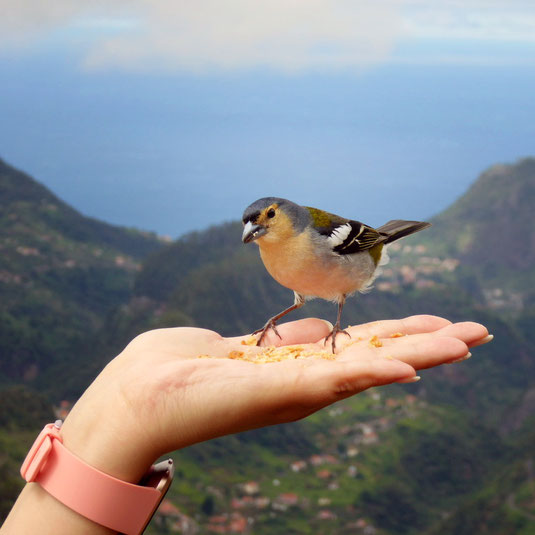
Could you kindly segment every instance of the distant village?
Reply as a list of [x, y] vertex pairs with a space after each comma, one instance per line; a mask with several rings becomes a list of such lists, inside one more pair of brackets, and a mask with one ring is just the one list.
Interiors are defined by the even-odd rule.
[[[451, 257], [442, 258], [429, 254], [425, 245], [406, 245], [399, 243], [395, 243], [389, 246], [389, 252], [393, 252], [390, 263], [384, 267], [374, 286], [378, 291], [389, 292], [397, 292], [408, 286], [412, 286], [418, 289], [434, 288], [444, 286], [445, 280], [444, 276], [455, 271], [459, 267], [460, 261]], [[492, 309], [505, 309], [517, 311], [523, 309], [523, 298], [520, 292], [505, 291], [500, 287], [482, 288], [482, 298], [485, 305]]]
[[[404, 245], [396, 243], [389, 246], [389, 252], [394, 253], [390, 255], [392, 260], [383, 268], [380, 276], [377, 280], [375, 286], [379, 291], [394, 292], [399, 291], [403, 286], [412, 285], [419, 289], [436, 287], [439, 283], [440, 278], [436, 276], [452, 272], [459, 266], [459, 260], [452, 258], [446, 258], [442, 259], [438, 257], [428, 255], [426, 245]], [[405, 264], [402, 257], [406, 255], [411, 258], [411, 265]], [[399, 252], [403, 256], [399, 259]]]

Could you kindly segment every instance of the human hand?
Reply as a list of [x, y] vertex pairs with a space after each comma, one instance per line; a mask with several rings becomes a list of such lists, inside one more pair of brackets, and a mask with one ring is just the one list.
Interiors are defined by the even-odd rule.
[[[74, 407], [65, 422], [62, 431], [65, 446], [89, 464], [121, 479], [136, 482], [155, 459], [164, 453], [219, 436], [264, 426], [300, 419], [325, 406], [374, 386], [411, 380], [418, 370], [457, 360], [465, 356], [469, 348], [486, 339], [488, 332], [484, 326], [469, 322], [453, 324], [442, 318], [430, 316], [414, 316], [403, 320], [381, 321], [348, 328], [352, 338], [332, 360], [311, 358], [264, 364], [257, 364], [227, 358], [231, 351], [243, 350], [242, 340], [248, 337], [224, 338], [212, 331], [194, 328], [178, 328], [150, 331], [135, 338], [120, 355], [110, 362]], [[324, 351], [324, 339], [332, 327], [322, 320], [308, 319], [279, 325], [280, 339], [270, 331], [266, 342], [275, 345], [306, 344], [318, 351]], [[369, 339], [378, 336], [382, 347], [371, 346]], [[406, 336], [391, 338], [398, 331]], [[217, 358], [198, 358], [201, 354]]]

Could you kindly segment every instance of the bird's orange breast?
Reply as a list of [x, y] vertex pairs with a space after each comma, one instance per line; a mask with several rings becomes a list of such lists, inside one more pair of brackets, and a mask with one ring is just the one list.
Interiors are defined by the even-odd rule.
[[314, 243], [305, 231], [300, 234], [287, 237], [280, 241], [261, 238], [257, 242], [260, 248], [260, 254], [266, 268], [272, 277], [282, 285], [306, 296], [314, 296], [329, 300], [337, 300], [343, 295], [348, 295], [365, 287], [375, 271], [375, 266], [372, 259], [369, 255], [359, 255], [350, 261], [330, 254], [320, 255], [314, 247]]
[[291, 237], [287, 237], [282, 241], [272, 242], [261, 239], [257, 241], [260, 248], [260, 254], [264, 264], [271, 276], [281, 284], [295, 291], [299, 291], [297, 288], [302, 286], [303, 281], [307, 279], [307, 273], [310, 269], [310, 259], [315, 257], [310, 240], [306, 239], [305, 232]]

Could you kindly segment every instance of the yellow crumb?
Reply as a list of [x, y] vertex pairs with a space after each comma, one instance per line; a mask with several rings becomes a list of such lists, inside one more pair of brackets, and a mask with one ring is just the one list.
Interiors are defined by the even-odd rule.
[[[357, 343], [361, 342], [364, 339], [360, 337], [353, 337], [344, 342], [343, 345], [341, 347], [342, 350], [344, 350]], [[337, 340], [338, 342], [338, 337]]]
[[[336, 356], [331, 352], [324, 350], [317, 350], [307, 349], [298, 345], [293, 346], [287, 346], [279, 347], [269, 346], [264, 348], [260, 351], [248, 347], [245, 351], [238, 351], [234, 350], [230, 351], [227, 357], [234, 360], [241, 360], [259, 364], [277, 362], [289, 360], [312, 358], [320, 358], [330, 360], [335, 360]], [[202, 354], [197, 358], [210, 358], [210, 356]]]
[[382, 347], [383, 345], [383, 344], [379, 339], [377, 335], [374, 335], [369, 341], [370, 345], [371, 345], [375, 347]]
[[257, 343], [257, 338], [253, 336], [250, 336], [250, 337], [246, 339], [241, 341], [242, 346], [243, 345], [250, 346], [255, 346]]
[[406, 335], [400, 332], [397, 332], [392, 334], [391, 333], [390, 338], [396, 338], [406, 336]]

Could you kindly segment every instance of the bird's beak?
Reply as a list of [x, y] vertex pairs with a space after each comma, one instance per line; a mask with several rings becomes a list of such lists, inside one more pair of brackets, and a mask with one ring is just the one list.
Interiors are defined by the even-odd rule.
[[244, 226], [243, 234], [242, 235], [242, 239], [243, 243], [248, 243], [257, 239], [262, 236], [266, 234], [267, 230], [263, 225], [254, 224], [249, 220]]

